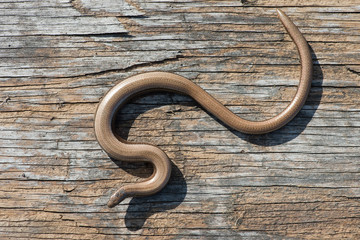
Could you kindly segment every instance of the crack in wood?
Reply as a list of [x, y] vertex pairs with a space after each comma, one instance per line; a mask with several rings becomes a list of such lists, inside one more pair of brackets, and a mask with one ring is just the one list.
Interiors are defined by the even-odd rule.
[[357, 71], [349, 67], [346, 67], [346, 69], [350, 72], [360, 76], [360, 71]]
[[77, 78], [75, 79], [81, 78], [98, 77], [105, 76], [117, 73], [124, 73], [133, 71], [137, 70], [141, 68], [151, 67], [155, 66], [162, 65], [173, 62], [180, 61], [178, 60], [184, 57], [180, 54], [179, 54], [174, 57], [164, 59], [160, 60], [156, 60], [154, 61], [135, 64], [132, 65], [124, 68], [110, 69], [105, 70], [96, 72], [82, 74], [80, 75], [71, 76], [57, 77], [55, 78], [64, 79], [69, 79]]
[[0, 104], [0, 106], [6, 104], [4, 103], [9, 103], [7, 102], [11, 100], [11, 99], [8, 95]]

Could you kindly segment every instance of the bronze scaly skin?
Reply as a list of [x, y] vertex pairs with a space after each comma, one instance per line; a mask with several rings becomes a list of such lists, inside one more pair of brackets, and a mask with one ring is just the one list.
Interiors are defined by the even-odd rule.
[[112, 127], [112, 123], [115, 113], [131, 98], [144, 92], [164, 90], [189, 95], [205, 109], [210, 112], [228, 126], [240, 132], [251, 134], [264, 134], [279, 129], [289, 122], [300, 111], [306, 100], [311, 86], [312, 76], [312, 60], [309, 47], [305, 39], [295, 25], [281, 10], [277, 10], [279, 19], [282, 23], [297, 47], [300, 56], [301, 68], [301, 76], [297, 91], [294, 97], [290, 103], [283, 111], [273, 118], [263, 121], [250, 121], [240, 118], [197, 85], [185, 78], [171, 73], [163, 72], [153, 72], [145, 73], [133, 76], [126, 79], [112, 88], [104, 97], [98, 106], [95, 116], [95, 121], [94, 125], [96, 137], [103, 150], [110, 156], [116, 159], [130, 162], [143, 161], [147, 161], [153, 164], [154, 168], [154, 172], [151, 177], [143, 182], [130, 185], [123, 186], [112, 195], [108, 203], [108, 207], [114, 207], [124, 199], [128, 197], [146, 196], [154, 194], [161, 190], [168, 182], [171, 172], [171, 165], [168, 157], [163, 151], [154, 145], [141, 143], [142, 144], [131, 143], [114, 135]]

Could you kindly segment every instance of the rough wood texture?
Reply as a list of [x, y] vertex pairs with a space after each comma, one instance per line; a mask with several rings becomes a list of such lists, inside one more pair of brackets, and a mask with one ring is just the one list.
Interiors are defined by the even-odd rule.
[[[317, 0], [301, 1], [279, 0], [204, 1], [128, 0], [8, 0], [0, 2], [0, 80], [0, 209], [0, 239], [7, 239], [226, 239], [346, 239], [360, 239], [360, 210], [360, 143], [360, 6], [358, 0]], [[276, 17], [275, 8], [280, 6], [299, 27], [312, 47], [315, 67], [313, 86], [306, 105], [298, 116], [283, 129], [267, 135], [253, 136], [232, 131], [202, 110], [188, 97], [165, 93], [154, 94], [134, 100], [120, 112], [117, 122], [119, 134], [129, 140], [153, 143], [164, 149], [174, 163], [171, 182], [162, 192], [152, 197], [128, 200], [113, 209], [107, 208], [106, 203], [112, 192], [122, 184], [137, 181], [151, 174], [151, 167], [144, 164], [129, 164], [109, 159], [96, 142], [93, 131], [93, 116], [97, 103], [109, 88], [126, 77], [140, 72], [158, 70], [173, 72], [189, 78], [201, 86], [238, 114], [248, 119], [263, 119], [274, 115], [286, 106], [296, 90], [299, 74], [298, 56], [294, 45]]]

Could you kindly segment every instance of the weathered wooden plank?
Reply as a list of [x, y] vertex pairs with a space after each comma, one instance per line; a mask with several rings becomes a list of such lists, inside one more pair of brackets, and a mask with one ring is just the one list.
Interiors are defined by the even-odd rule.
[[[0, 59], [0, 199], [0, 239], [170, 239], [320, 239], [356, 239], [360, 237], [359, 135], [360, 99], [360, 53], [359, 4], [357, 0], [275, 1], [252, 0], [246, 1], [183, 1], [155, 0], [137, 1], [44, 0], [8, 1], [0, 2]], [[284, 128], [270, 134], [253, 136], [232, 131], [205, 112], [188, 97], [174, 94], [158, 93], [135, 99], [119, 112], [117, 123], [118, 134], [130, 140], [156, 144], [168, 154], [173, 163], [173, 173], [169, 184], [161, 193], [147, 198], [128, 199], [114, 209], [108, 209], [105, 204], [115, 189], [124, 184], [140, 181], [151, 174], [151, 167], [144, 163], [132, 164], [110, 160], [97, 143], [93, 131], [93, 116], [98, 102], [110, 87], [128, 76], [145, 71], [169, 71], [185, 76], [201, 86], [241, 117], [260, 120], [273, 116], [284, 108], [295, 93], [299, 75], [298, 56], [294, 45], [276, 17], [276, 7], [281, 7], [301, 29], [312, 48], [315, 69], [313, 85], [308, 101], [298, 116]]]

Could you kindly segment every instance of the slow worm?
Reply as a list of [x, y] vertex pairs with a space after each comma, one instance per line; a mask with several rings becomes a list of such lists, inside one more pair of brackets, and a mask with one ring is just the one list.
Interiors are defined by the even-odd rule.
[[108, 203], [108, 207], [113, 207], [127, 197], [146, 196], [154, 194], [162, 189], [167, 183], [169, 179], [171, 171], [171, 165], [168, 157], [162, 150], [153, 145], [141, 143], [131, 143], [114, 135], [112, 125], [115, 113], [131, 98], [142, 93], [152, 91], [169, 91], [189, 95], [205, 109], [231, 128], [244, 133], [253, 134], [264, 134], [279, 129], [293, 119], [296, 114], [300, 111], [306, 100], [311, 86], [312, 76], [312, 60], [309, 47], [305, 39], [295, 25], [281, 10], [277, 10], [279, 19], [282, 23], [297, 47], [300, 56], [301, 68], [301, 76], [297, 91], [294, 97], [288, 106], [283, 111], [273, 118], [263, 121], [250, 121], [240, 118], [197, 85], [185, 78], [171, 73], [163, 72], [152, 72], [135, 75], [124, 80], [115, 86], [107, 93], [99, 104], [95, 116], [95, 121], [94, 125], [96, 138], [103, 149], [109, 156], [119, 160], [134, 162], [139, 161], [146, 161], [152, 163], [154, 167], [154, 171], [151, 177], [144, 181], [139, 183], [123, 186], [112, 195]]

